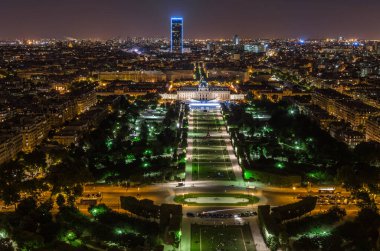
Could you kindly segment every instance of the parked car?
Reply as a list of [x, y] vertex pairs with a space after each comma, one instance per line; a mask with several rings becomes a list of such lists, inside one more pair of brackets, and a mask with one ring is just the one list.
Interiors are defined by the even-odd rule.
[[187, 215], [185, 216], [190, 217], [195, 217], [195, 214], [190, 212], [189, 212], [185, 214]]

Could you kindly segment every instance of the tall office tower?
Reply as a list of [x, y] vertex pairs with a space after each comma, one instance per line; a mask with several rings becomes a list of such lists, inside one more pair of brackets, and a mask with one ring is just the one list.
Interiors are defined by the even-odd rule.
[[240, 39], [238, 35], [234, 35], [233, 40], [233, 44], [235, 45], [239, 45], [240, 41]]
[[171, 52], [176, 53], [182, 53], [183, 51], [183, 18], [174, 17], [172, 18], [171, 19]]

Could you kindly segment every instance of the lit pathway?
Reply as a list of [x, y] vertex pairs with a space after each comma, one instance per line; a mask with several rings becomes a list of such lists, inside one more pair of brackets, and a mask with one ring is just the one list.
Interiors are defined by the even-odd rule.
[[182, 235], [183, 237], [181, 239], [179, 251], [190, 251], [191, 249], [191, 221], [189, 218], [185, 217], [183, 217], [181, 231], [182, 231]]
[[[225, 124], [222, 127], [222, 133], [219, 133], [220, 136], [222, 136], [225, 142], [227, 151], [229, 155], [229, 157], [231, 161], [232, 168], [236, 178], [236, 183], [237, 181], [238, 185], [243, 185], [244, 182], [242, 176], [242, 170], [238, 162], [238, 160], [233, 150], [233, 148], [231, 142], [230, 137], [226, 129]], [[222, 117], [221, 113], [217, 116], [218, 120], [223, 121], [223, 117]]]
[[187, 158], [185, 172], [186, 172], [186, 176], [185, 181], [187, 182], [192, 181], [192, 171], [193, 145], [193, 138], [189, 136], [192, 134], [194, 130], [194, 120], [192, 115], [192, 111], [189, 112], [188, 127], [188, 137], [187, 141], [188, 145], [186, 150], [187, 152]]
[[266, 245], [260, 231], [258, 220], [258, 217], [254, 217], [253, 219], [249, 221], [252, 234], [256, 247], [256, 251], [268, 251], [270, 250]]

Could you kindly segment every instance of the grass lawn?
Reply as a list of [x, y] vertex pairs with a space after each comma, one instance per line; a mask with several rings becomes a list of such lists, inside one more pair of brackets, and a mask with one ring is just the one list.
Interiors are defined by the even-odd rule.
[[[175, 196], [174, 201], [177, 203], [189, 205], [194, 206], [245, 206], [257, 203], [259, 200], [259, 198], [255, 196], [245, 194], [237, 193], [188, 193], [190, 194], [179, 195]], [[199, 202], [201, 203], [193, 202], [189, 202], [186, 200], [190, 199], [194, 199], [192, 198], [207, 198], [209, 202]], [[232, 202], [231, 203], [231, 198], [241, 199], [248, 200], [245, 202]], [[223, 198], [228, 198], [226, 199], [230, 202], [223, 203]], [[218, 202], [213, 202], [214, 198], [218, 198]], [[211, 199], [208, 198], [213, 198]]]
[[211, 154], [208, 155], [206, 154], [194, 157], [193, 159], [193, 163], [199, 163], [206, 162], [218, 163], [222, 162], [228, 164], [230, 164], [230, 161], [228, 157], [227, 156], [223, 156], [223, 152], [221, 150], [220, 154], [219, 152], [216, 158], [215, 155]]
[[218, 147], [225, 148], [226, 146], [225, 141], [220, 139], [214, 139], [210, 138], [210, 139], [205, 138], [201, 139], [203, 138], [199, 139], [195, 139], [194, 142], [194, 147], [197, 148], [197, 147], [202, 148], [209, 148], [213, 149], [214, 147]]
[[249, 225], [236, 226], [230, 225], [232, 226], [210, 226], [193, 224], [191, 227], [191, 251], [214, 251], [218, 250], [229, 251], [255, 251], [255, 247], [251, 232]]
[[214, 160], [216, 161], [208, 162], [200, 162], [194, 163], [193, 161], [192, 168], [192, 176], [193, 180], [235, 180], [236, 178], [232, 169], [231, 164], [232, 163], [219, 162], [215, 162], [219, 160]]
[[231, 162], [229, 158], [228, 152], [226, 149], [226, 145], [224, 140], [217, 136], [210, 137], [206, 137], [208, 131], [214, 132], [219, 130], [219, 125], [223, 125], [224, 121], [219, 119], [214, 114], [211, 113], [200, 116], [198, 115], [194, 115], [194, 129], [188, 134], [193, 137], [194, 136], [192, 158], [192, 180], [235, 180], [236, 178], [233, 171]]
[[[194, 146], [193, 153], [194, 157], [197, 157], [197, 155], [213, 155], [215, 157], [223, 157], [219, 155], [226, 155], [225, 158], [229, 158], [227, 154], [228, 154], [227, 149], [226, 151], [224, 147], [217, 147], [217, 146], [213, 148], [206, 147], [208, 148], [203, 147], [201, 148], [197, 147], [196, 149]], [[203, 156], [199, 156], [201, 157]]]

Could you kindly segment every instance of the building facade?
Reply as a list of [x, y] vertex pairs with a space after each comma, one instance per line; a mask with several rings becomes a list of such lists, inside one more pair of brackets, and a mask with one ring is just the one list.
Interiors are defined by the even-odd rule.
[[182, 53], [183, 51], [183, 18], [178, 17], [175, 17], [171, 18], [171, 52], [174, 53]]
[[189, 101], [187, 100], [208, 101], [212, 100], [217, 101], [239, 100], [243, 100], [245, 96], [244, 94], [231, 94], [231, 93], [228, 87], [221, 87], [209, 86], [205, 80], [201, 80], [198, 86], [188, 86], [182, 87], [176, 91], [178, 93], [165, 93], [160, 95], [162, 99], [170, 100]]
[[375, 141], [380, 143], [380, 117], [372, 117], [367, 121], [366, 132], [366, 140], [369, 141]]
[[158, 82], [165, 82], [167, 79], [166, 74], [161, 71], [122, 71], [120, 72], [99, 72], [94, 75], [97, 75], [97, 79], [101, 81], [112, 81], [119, 80], [123, 81], [144, 82], [149, 82], [153, 83]]
[[0, 164], [2, 164], [15, 158], [20, 151], [22, 151], [23, 147], [23, 138], [21, 134], [17, 133], [12, 133], [8, 134], [2, 134], [0, 137]]

